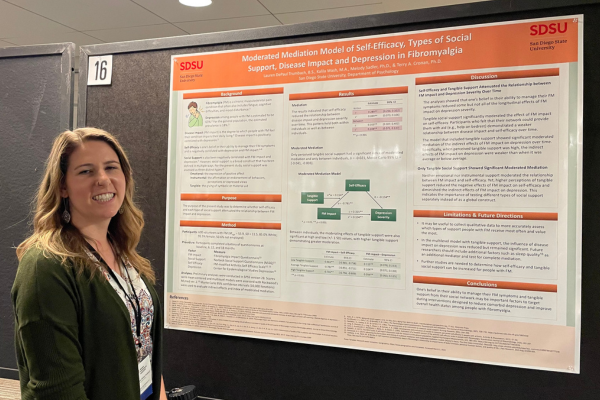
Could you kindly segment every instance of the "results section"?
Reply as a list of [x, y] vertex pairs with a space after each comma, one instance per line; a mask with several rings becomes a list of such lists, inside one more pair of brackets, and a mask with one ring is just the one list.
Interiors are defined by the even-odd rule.
[[354, 286], [404, 289], [406, 280], [405, 233], [406, 220], [404, 212], [406, 193], [406, 135], [403, 123], [407, 101], [407, 86], [289, 94], [288, 214], [287, 218], [288, 254], [287, 278], [292, 281]]

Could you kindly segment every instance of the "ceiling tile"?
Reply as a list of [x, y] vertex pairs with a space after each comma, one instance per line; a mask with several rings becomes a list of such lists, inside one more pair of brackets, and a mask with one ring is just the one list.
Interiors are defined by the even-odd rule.
[[38, 34], [49, 32], [68, 32], [74, 30], [60, 24], [13, 5], [0, 0], [0, 38], [6, 38], [25, 35]]
[[133, 2], [129, 0], [54, 0], [50, 1], [30, 0], [3, 0], [14, 4], [80, 31], [139, 26], [166, 23], [163, 19]]
[[274, 14], [307, 11], [311, 11], [323, 9], [331, 9], [348, 7], [353, 6], [358, 6], [376, 4], [381, 4], [381, 0], [304, 0], [300, 1], [296, 0], [261, 0], [261, 2], [268, 10]]
[[175, 36], [187, 35], [187, 33], [181, 29], [171, 24], [161, 24], [159, 25], [150, 25], [137, 27], [88, 31], [84, 31], [84, 33], [88, 34], [105, 42], [117, 42], [148, 39]]
[[191, 34], [215, 32], [244, 29], [270, 26], [281, 25], [277, 19], [271, 15], [266, 15], [264, 16], [246, 17], [240, 18], [220, 19], [204, 21], [197, 21], [191, 22], [177, 23], [175, 24]]
[[19, 45], [30, 45], [39, 44], [56, 43], [73, 42], [79, 46], [103, 43], [103, 41], [93, 38], [81, 32], [70, 32], [68, 33], [55, 33], [40, 35], [34, 35], [11, 38], [7, 39], [9, 41]]
[[409, 10], [437, 7], [460, 4], [471, 3], [484, 1], [486, 0], [419, 0], [418, 2], [410, 0], [381, 0], [383, 3], [386, 12], [402, 11]]
[[301, 23], [319, 21], [342, 18], [351, 17], [381, 13], [385, 12], [381, 4], [377, 4], [373, 5], [357, 6], [351, 7], [330, 9], [326, 9], [311, 11], [288, 13], [276, 14], [276, 16], [282, 23], [287, 24]]
[[214, 0], [210, 6], [197, 8], [185, 6], [181, 4], [176, 0], [164, 1], [166, 0], [133, 0], [138, 4], [155, 13], [170, 22], [181, 22], [207, 20], [265, 15], [269, 15], [270, 12], [256, 0]]

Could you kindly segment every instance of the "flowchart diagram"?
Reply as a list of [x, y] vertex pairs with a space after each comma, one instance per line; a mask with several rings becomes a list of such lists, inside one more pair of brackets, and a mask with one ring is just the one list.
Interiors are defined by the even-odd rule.
[[[341, 220], [343, 215], [365, 215], [371, 217], [370, 221], [396, 222], [396, 209], [385, 209], [379, 203], [370, 193], [370, 180], [364, 179], [349, 179], [345, 181], [345, 194], [338, 198], [325, 198], [325, 192], [301, 192], [301, 204], [325, 204], [325, 200], [337, 200], [331, 207], [325, 208], [317, 208], [317, 219], [332, 220]], [[365, 213], [361, 214], [353, 213], [343, 214], [341, 208], [334, 207], [343, 200], [348, 194], [357, 194], [362, 192], [369, 196], [379, 208], [372, 208], [369, 214]]]

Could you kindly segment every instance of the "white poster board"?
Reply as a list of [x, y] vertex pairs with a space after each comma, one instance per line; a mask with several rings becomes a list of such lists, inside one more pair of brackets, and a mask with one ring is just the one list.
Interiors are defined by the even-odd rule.
[[566, 372], [579, 372], [582, 125], [582, 15], [238, 50], [172, 56], [166, 249], [166, 328], [307, 343]]

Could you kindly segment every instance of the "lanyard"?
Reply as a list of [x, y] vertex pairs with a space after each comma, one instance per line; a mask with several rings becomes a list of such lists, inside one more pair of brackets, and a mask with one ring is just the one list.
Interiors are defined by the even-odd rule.
[[[127, 293], [121, 284], [115, 273], [107, 264], [102, 258], [98, 252], [87, 242], [88, 249], [97, 260], [102, 263], [106, 265], [108, 271], [112, 278], [123, 292], [126, 298], [131, 305], [134, 313], [136, 324], [136, 335], [135, 344], [139, 347], [141, 347], [140, 335], [141, 333], [141, 309], [138, 296], [137, 295], [130, 276], [128, 270], [127, 266], [125, 264], [125, 269], [131, 288], [132, 294]], [[131, 297], [134, 298], [137, 305], [137, 309], [136, 307]]]

